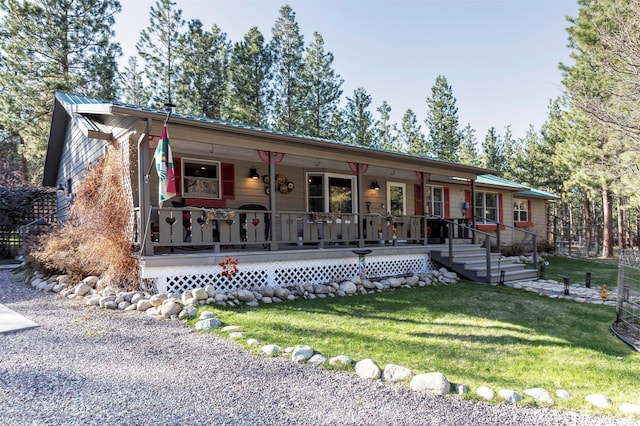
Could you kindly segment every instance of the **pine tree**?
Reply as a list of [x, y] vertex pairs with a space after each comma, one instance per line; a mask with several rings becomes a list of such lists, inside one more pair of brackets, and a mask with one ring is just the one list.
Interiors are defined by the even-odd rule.
[[475, 166], [479, 166], [479, 161], [478, 154], [476, 146], [477, 142], [475, 135], [475, 129], [472, 128], [470, 124], [466, 124], [468, 125], [462, 130], [461, 135], [461, 141], [460, 145], [458, 149], [458, 159], [460, 163]]
[[307, 97], [305, 102], [307, 111], [304, 129], [306, 135], [326, 138], [330, 134], [329, 128], [331, 120], [338, 108], [338, 104], [342, 93], [341, 87], [343, 80], [335, 72], [332, 67], [334, 58], [332, 52], [325, 52], [323, 36], [314, 31], [314, 41], [306, 48], [305, 62], [302, 76], [304, 81], [304, 86], [308, 87]]
[[120, 98], [123, 102], [135, 105], [148, 106], [150, 102], [151, 93], [144, 83], [144, 72], [140, 70], [137, 56], [133, 56], [128, 59], [128, 64], [120, 74], [118, 79], [120, 90]]
[[426, 100], [428, 108], [426, 122], [429, 133], [429, 140], [433, 155], [437, 158], [442, 160], [454, 162], [458, 161], [457, 154], [461, 139], [458, 127], [459, 123], [456, 104], [456, 100], [453, 95], [452, 88], [448, 83], [446, 77], [441, 75], [436, 78], [436, 82], [432, 88], [432, 96]]
[[220, 119], [225, 106], [225, 96], [227, 88], [227, 79], [229, 58], [231, 47], [231, 43], [227, 41], [226, 35], [215, 23], [209, 31], [204, 31], [202, 22], [196, 19], [189, 22], [187, 32], [179, 37], [179, 43], [176, 49], [176, 55], [182, 65], [181, 73], [177, 78], [177, 87], [178, 103], [181, 111], [190, 114]]
[[304, 48], [303, 36], [299, 33], [299, 26], [295, 19], [295, 14], [289, 5], [285, 5], [280, 10], [280, 14], [272, 30], [273, 36], [271, 44], [271, 50], [273, 57], [273, 112], [275, 129], [292, 132], [304, 131], [306, 89], [303, 78], [304, 62], [303, 58]]
[[427, 157], [429, 150], [425, 136], [422, 132], [416, 116], [412, 109], [408, 109], [403, 116], [401, 127], [398, 136], [399, 142], [403, 150], [405, 150], [409, 153]]
[[491, 127], [488, 131], [486, 136], [482, 144], [481, 162], [483, 167], [498, 171], [503, 171], [505, 168], [504, 146], [502, 141], [496, 131], [495, 127]]
[[268, 46], [258, 28], [253, 26], [240, 42], [236, 43], [233, 47], [230, 60], [230, 74], [229, 78], [230, 84], [226, 117], [228, 120], [261, 127], [268, 127], [269, 111], [269, 105], [271, 97], [271, 90], [270, 86], [272, 57]]
[[28, 2], [16, 0], [0, 1], [1, 16], [0, 21], [0, 56], [2, 60], [0, 67], [0, 104], [3, 112], [0, 116], [0, 127], [22, 139], [24, 143], [24, 155], [28, 162], [31, 178], [36, 182], [41, 176], [55, 90], [101, 98], [115, 99], [116, 58], [121, 54], [119, 45], [110, 42], [113, 32], [114, 15], [121, 10], [120, 3], [115, 0], [77, 0], [72, 2], [55, 0], [35, 0]]
[[162, 108], [165, 103], [173, 104], [178, 102], [176, 95], [176, 84], [180, 78], [179, 74], [180, 66], [175, 52], [179, 39], [181, 29], [184, 24], [181, 9], [174, 9], [176, 2], [169, 0], [157, 0], [154, 6], [150, 8], [149, 26], [141, 31], [140, 38], [136, 45], [139, 56], [145, 61], [144, 68], [147, 79], [152, 83], [152, 101], [155, 107]]
[[372, 147], [374, 141], [373, 122], [372, 114], [368, 109], [371, 103], [371, 98], [363, 87], [354, 90], [353, 96], [347, 99], [345, 110], [347, 135], [350, 142], [357, 145], [368, 147]]
[[399, 151], [399, 148], [397, 136], [397, 130], [395, 125], [390, 123], [390, 118], [391, 108], [386, 100], [384, 100], [382, 105], [375, 110], [380, 114], [380, 118], [375, 123], [374, 146], [377, 148], [390, 151]]

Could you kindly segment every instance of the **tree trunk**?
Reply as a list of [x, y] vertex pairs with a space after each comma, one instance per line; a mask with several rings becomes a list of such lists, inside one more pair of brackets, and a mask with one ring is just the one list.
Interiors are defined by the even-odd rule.
[[603, 212], [603, 221], [602, 256], [606, 258], [613, 256], [613, 239], [612, 216], [612, 197], [610, 191], [606, 188], [602, 190], [603, 204], [602, 208]]
[[626, 248], [626, 239], [624, 221], [624, 211], [622, 207], [623, 200], [621, 196], [617, 196], [617, 223], [618, 243], [618, 247], [620, 251]]
[[591, 204], [588, 191], [584, 193], [584, 219], [586, 251], [586, 257], [589, 257], [589, 250], [591, 243], [593, 239], [593, 234], [591, 212]]

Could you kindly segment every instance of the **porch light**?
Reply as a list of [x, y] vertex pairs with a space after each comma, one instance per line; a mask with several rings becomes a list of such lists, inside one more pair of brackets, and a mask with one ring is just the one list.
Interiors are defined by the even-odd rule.
[[371, 189], [378, 191], [380, 190], [380, 187], [377, 181], [378, 180], [373, 180], [371, 184]]
[[256, 167], [251, 167], [250, 170], [249, 176], [250, 178], [255, 180], [259, 179], [259, 175], [257, 171]]
[[59, 184], [57, 187], [57, 191], [62, 192], [64, 192], [66, 190], [63, 185], [64, 184], [60, 183]]

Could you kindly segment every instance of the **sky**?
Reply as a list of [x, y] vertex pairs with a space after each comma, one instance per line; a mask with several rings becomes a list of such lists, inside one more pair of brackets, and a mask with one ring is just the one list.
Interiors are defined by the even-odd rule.
[[[311, 42], [316, 31], [324, 37], [325, 50], [334, 54], [333, 68], [343, 80], [343, 100], [351, 96], [356, 88], [363, 87], [372, 98], [371, 109], [374, 119], [380, 118], [376, 110], [385, 99], [392, 109], [391, 122], [400, 125], [404, 114], [408, 108], [413, 110], [426, 134], [427, 99], [438, 75], [445, 76], [455, 96], [461, 130], [469, 123], [476, 131], [476, 138], [480, 144], [490, 127], [494, 127], [502, 136], [509, 125], [515, 138], [524, 137], [531, 124], [537, 131], [547, 118], [549, 101], [561, 94], [561, 73], [558, 68], [559, 63], [571, 63], [567, 32], [567, 16], [576, 17], [578, 12], [577, 0], [288, 0], [174, 0], [185, 21], [199, 19], [208, 30], [216, 23], [232, 42], [240, 42], [251, 27], [256, 26], [269, 41], [281, 6], [288, 4], [293, 8], [305, 45]], [[123, 47], [122, 65], [131, 56], [137, 55], [135, 45], [142, 29], [150, 25], [149, 10], [156, 0], [121, 0], [122, 12], [116, 16], [115, 39]]]

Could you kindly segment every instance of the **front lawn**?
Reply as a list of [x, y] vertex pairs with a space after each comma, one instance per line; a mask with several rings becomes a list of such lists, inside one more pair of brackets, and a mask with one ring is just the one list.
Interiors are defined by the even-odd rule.
[[618, 259], [593, 259], [573, 258], [558, 256], [550, 256], [545, 258], [548, 263], [545, 267], [545, 279], [553, 279], [559, 282], [563, 282], [563, 277], [568, 277], [571, 284], [579, 283], [584, 285], [586, 278], [586, 273], [591, 271], [591, 287], [606, 285], [610, 289], [617, 287]]
[[[276, 344], [282, 347], [306, 344], [328, 357], [345, 354], [356, 360], [371, 358], [382, 368], [389, 362], [411, 368], [416, 373], [437, 371], [445, 374], [450, 382], [466, 384], [472, 391], [483, 384], [493, 389], [510, 388], [522, 394], [525, 388], [543, 387], [553, 394], [557, 408], [613, 414], [622, 402], [640, 404], [640, 355], [610, 333], [609, 325], [615, 318], [615, 308], [551, 299], [527, 292], [504, 287], [461, 282], [455, 285], [396, 290], [359, 296], [310, 300], [264, 305], [257, 308], [242, 307], [232, 308], [208, 306], [225, 325], [240, 325], [246, 333], [243, 339], [256, 338], [263, 344]], [[613, 410], [599, 410], [583, 400], [590, 393], [601, 393], [611, 398], [614, 404]], [[555, 389], [567, 389], [575, 396], [568, 401], [555, 398]], [[535, 404], [528, 397], [523, 403]]]

